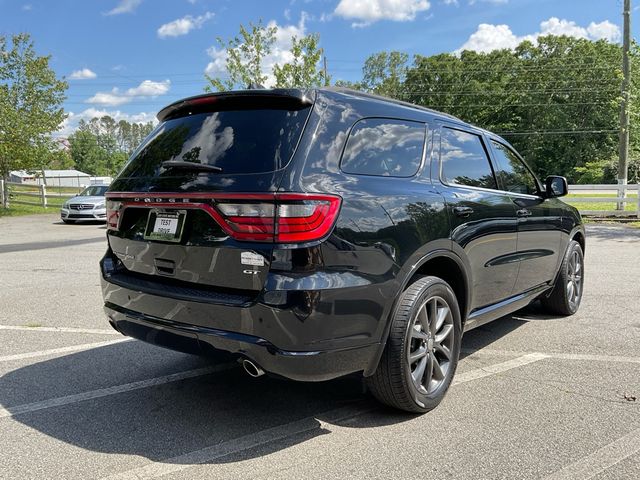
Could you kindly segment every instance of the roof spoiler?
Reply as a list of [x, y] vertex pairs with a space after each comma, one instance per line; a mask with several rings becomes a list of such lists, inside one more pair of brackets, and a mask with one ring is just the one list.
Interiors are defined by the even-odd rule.
[[160, 122], [183, 115], [188, 112], [192, 113], [223, 109], [279, 108], [300, 109], [313, 105], [315, 98], [315, 90], [291, 89], [253, 89], [222, 92], [194, 96], [177, 101], [165, 107], [157, 113], [157, 118]]

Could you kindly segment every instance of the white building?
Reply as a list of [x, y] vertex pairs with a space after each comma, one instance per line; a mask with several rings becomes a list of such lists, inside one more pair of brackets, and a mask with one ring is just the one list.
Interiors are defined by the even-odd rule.
[[[77, 170], [44, 170], [47, 186], [78, 187], [86, 186], [96, 183], [91, 179], [105, 179], [109, 177], [92, 177], [88, 174]], [[39, 170], [34, 172], [20, 171], [10, 171], [10, 181], [25, 184], [33, 184], [38, 185], [43, 183]], [[110, 183], [106, 181], [99, 183]]]

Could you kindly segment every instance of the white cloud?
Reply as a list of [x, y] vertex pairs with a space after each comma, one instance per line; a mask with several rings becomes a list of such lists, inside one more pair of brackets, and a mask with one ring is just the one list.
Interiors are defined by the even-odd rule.
[[117, 6], [103, 15], [116, 15], [126, 13], [132, 13], [142, 2], [142, 0], [120, 0]]
[[33, 8], [34, 7], [30, 4], [26, 4], [22, 6], [22, 10], [25, 11], [31, 11]]
[[459, 50], [473, 50], [479, 52], [489, 52], [498, 49], [513, 49], [520, 43], [521, 39], [512, 32], [508, 25], [495, 25], [483, 23], [479, 25], [477, 29], [461, 47]]
[[67, 112], [67, 117], [63, 122], [59, 130], [52, 135], [55, 137], [67, 137], [77, 129], [80, 120], [90, 121], [93, 117], [102, 117], [108, 115], [115, 119], [116, 121], [125, 120], [131, 123], [143, 123], [152, 122], [154, 125], [158, 123], [154, 112], [141, 112], [132, 114], [123, 112], [119, 110], [114, 110], [98, 109], [91, 107], [79, 113]]
[[621, 36], [619, 27], [606, 20], [599, 23], [592, 22], [588, 27], [581, 27], [573, 21], [552, 17], [540, 23], [540, 31], [519, 37], [513, 33], [508, 25], [480, 24], [477, 29], [461, 47], [456, 52], [467, 50], [473, 50], [479, 52], [488, 52], [498, 49], [512, 49], [525, 40], [535, 42], [540, 35], [562, 35], [593, 40], [605, 39], [611, 42], [618, 42]]
[[91, 70], [87, 68], [82, 68], [82, 69], [74, 71], [70, 74], [68, 78], [72, 80], [78, 80], [93, 79], [97, 78], [97, 77], [96, 73]]
[[417, 14], [430, 8], [430, 4], [428, 0], [341, 0], [335, 9], [334, 14], [347, 19], [359, 20], [351, 25], [355, 28], [367, 26], [380, 20], [405, 21], [409, 21], [414, 20]]
[[149, 97], [153, 98], [165, 94], [169, 91], [171, 83], [169, 79], [158, 82], [150, 80], [145, 80], [136, 87], [130, 88], [125, 91], [120, 91], [116, 86], [109, 92], [98, 92], [86, 101], [88, 103], [109, 106], [117, 106], [129, 103], [134, 100]]
[[457, 0], [444, 0], [441, 2], [445, 5], [450, 5], [459, 6], [459, 1]]
[[589, 37], [595, 40], [604, 39], [615, 43], [620, 42], [621, 38], [621, 33], [620, 28], [616, 25], [606, 20], [605, 21], [598, 23], [591, 22], [587, 29]]
[[579, 26], [573, 21], [569, 21], [564, 19], [559, 19], [556, 17], [552, 17], [547, 20], [540, 23], [541, 33], [543, 35], [564, 35], [579, 38], [586, 38], [588, 37], [586, 29]]
[[158, 28], [157, 33], [160, 38], [175, 37], [188, 34], [192, 30], [201, 28], [205, 22], [214, 17], [214, 13], [210, 12], [206, 12], [205, 14], [195, 17], [188, 15], [165, 24]]
[[[264, 85], [268, 87], [275, 85], [275, 79], [272, 74], [273, 67], [277, 64], [281, 65], [294, 59], [291, 52], [292, 42], [292, 37], [301, 38], [306, 35], [306, 29], [305, 22], [308, 16], [303, 11], [298, 25], [288, 25], [280, 26], [275, 20], [271, 20], [266, 26], [266, 28], [276, 27], [277, 31], [275, 37], [275, 41], [270, 54], [263, 59], [262, 68], [263, 74], [267, 76], [267, 80]], [[212, 46], [207, 51], [211, 59], [205, 70], [205, 74], [215, 77], [220, 77], [224, 78], [226, 74], [226, 63], [227, 55], [225, 50]]]

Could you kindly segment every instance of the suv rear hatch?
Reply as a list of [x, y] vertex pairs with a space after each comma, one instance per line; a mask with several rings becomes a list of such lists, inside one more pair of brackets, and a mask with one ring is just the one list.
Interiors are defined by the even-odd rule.
[[297, 90], [257, 90], [208, 95], [187, 99], [168, 106], [157, 115], [161, 122], [136, 151], [113, 183], [107, 195], [107, 216], [109, 245], [113, 253], [110, 275], [115, 284], [138, 285], [138, 290], [154, 291], [158, 288], [188, 297], [190, 291], [194, 298], [250, 298], [263, 288], [275, 242], [295, 243], [309, 238], [308, 232], [327, 233], [334, 222], [326, 223], [339, 209], [339, 198], [332, 196], [276, 193], [285, 167], [292, 157], [303, 132], [313, 104], [309, 93]]

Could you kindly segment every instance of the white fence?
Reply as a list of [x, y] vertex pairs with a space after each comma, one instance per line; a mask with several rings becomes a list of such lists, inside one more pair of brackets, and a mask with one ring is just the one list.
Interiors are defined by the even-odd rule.
[[[569, 185], [569, 194], [579, 194], [579, 197], [568, 197], [564, 199], [568, 203], [575, 204], [580, 211], [582, 215], [600, 217], [633, 217], [640, 218], [640, 192], [639, 185], [634, 184], [630, 185], [606, 184], [594, 184], [590, 185]], [[610, 205], [604, 205], [602, 209], [586, 209], [580, 208], [580, 203], [601, 203]], [[631, 197], [626, 194], [634, 192], [636, 196]], [[612, 210], [610, 207], [612, 203], [616, 204]], [[631, 204], [635, 207], [632, 209], [628, 208]], [[589, 194], [595, 195], [599, 196], [589, 196]], [[616, 208], [618, 206], [622, 207], [620, 209]]]
[[[604, 184], [602, 185], [569, 185], [569, 194], [579, 194], [579, 197], [572, 196], [563, 198], [567, 203], [574, 204], [580, 211], [582, 215], [596, 217], [605, 217], [640, 218], [640, 192], [639, 185], [628, 185]], [[11, 203], [47, 207], [60, 207], [60, 201], [50, 203], [54, 205], [49, 205], [48, 199], [64, 200], [76, 195], [72, 192], [47, 193], [46, 185], [30, 185], [0, 180], [0, 204], [6, 208]], [[603, 209], [582, 209], [580, 203], [603, 204]], [[625, 195], [632, 192], [637, 195], [630, 197]], [[619, 204], [621, 209], [615, 208]], [[598, 196], [589, 196], [590, 193]], [[633, 205], [633, 209], [628, 208]]]
[[[0, 205], [7, 209], [12, 204], [38, 206], [46, 208], [50, 206], [57, 208], [61, 205], [60, 201], [76, 196], [76, 193], [63, 193], [59, 191], [58, 193], [47, 193], [47, 187], [43, 185], [26, 184], [14, 182], [7, 182], [0, 179]], [[59, 199], [53, 205], [49, 205], [48, 199]]]

